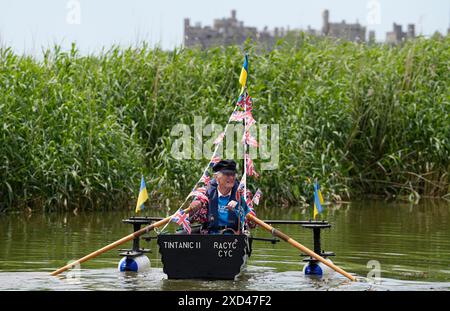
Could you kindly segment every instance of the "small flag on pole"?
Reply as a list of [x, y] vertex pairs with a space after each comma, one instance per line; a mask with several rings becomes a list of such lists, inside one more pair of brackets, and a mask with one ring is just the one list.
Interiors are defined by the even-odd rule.
[[140, 189], [138, 198], [135, 211], [137, 213], [144, 209], [144, 202], [148, 200], [148, 193], [146, 187], [145, 181], [143, 176], [142, 175]]
[[258, 189], [255, 194], [253, 198], [253, 202], [257, 205], [259, 205], [259, 202], [262, 195], [262, 191], [259, 189]]
[[314, 185], [314, 207], [313, 216], [314, 220], [315, 220], [318, 214], [322, 213], [323, 210], [322, 205], [324, 202], [322, 194], [320, 190], [320, 187], [317, 181], [318, 180], [315, 180]]
[[242, 93], [247, 83], [248, 71], [248, 56], [246, 53], [243, 65], [240, 76], [239, 81], [242, 87], [242, 89], [241, 93]]
[[189, 235], [191, 232], [191, 230], [189, 218], [189, 214], [187, 214], [182, 210], [178, 210], [176, 214], [172, 217], [171, 221], [175, 222], [179, 225], [183, 227], [184, 231], [186, 231]]

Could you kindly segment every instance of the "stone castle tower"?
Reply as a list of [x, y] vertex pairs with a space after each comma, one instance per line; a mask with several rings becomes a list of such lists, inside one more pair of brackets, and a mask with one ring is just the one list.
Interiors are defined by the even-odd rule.
[[386, 43], [391, 44], [398, 44], [406, 40], [409, 40], [415, 38], [415, 25], [413, 24], [408, 24], [406, 33], [402, 31], [402, 25], [399, 25], [395, 23], [393, 25], [393, 29], [391, 32], [387, 32], [386, 35]]
[[345, 19], [340, 23], [330, 23], [330, 15], [328, 10], [324, 10], [322, 14], [323, 23], [322, 28], [322, 35], [336, 38], [341, 39], [345, 39], [350, 41], [361, 42], [366, 42], [366, 27], [364, 27], [357, 22], [353, 24], [346, 23]]
[[189, 47], [195, 47], [206, 48], [216, 46], [240, 45], [245, 42], [248, 38], [255, 39], [259, 36], [256, 27], [248, 27], [244, 26], [244, 22], [237, 20], [236, 10], [231, 10], [231, 16], [227, 18], [215, 19], [212, 26], [208, 26], [202, 27], [200, 23], [193, 25], [190, 24], [190, 19], [186, 18], [184, 21], [184, 46]]
[[328, 35], [330, 31], [329, 16], [329, 12], [328, 10], [324, 10], [322, 14], [322, 34], [327, 35]]

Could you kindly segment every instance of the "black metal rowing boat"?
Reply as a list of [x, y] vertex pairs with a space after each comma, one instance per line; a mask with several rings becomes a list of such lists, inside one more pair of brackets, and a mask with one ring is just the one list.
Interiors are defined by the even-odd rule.
[[223, 280], [234, 280], [241, 272], [251, 254], [251, 240], [248, 235], [242, 234], [237, 235], [231, 234], [212, 235], [192, 234], [188, 235], [180, 234], [160, 234], [157, 238], [164, 273], [166, 273], [169, 279], [194, 279]]

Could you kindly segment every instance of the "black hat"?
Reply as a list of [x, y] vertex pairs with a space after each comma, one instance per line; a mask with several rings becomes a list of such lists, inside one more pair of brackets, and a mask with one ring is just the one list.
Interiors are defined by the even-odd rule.
[[221, 160], [212, 167], [214, 168], [212, 168], [214, 172], [221, 172], [225, 173], [230, 172], [235, 173], [237, 172], [236, 167], [236, 162], [233, 160]]

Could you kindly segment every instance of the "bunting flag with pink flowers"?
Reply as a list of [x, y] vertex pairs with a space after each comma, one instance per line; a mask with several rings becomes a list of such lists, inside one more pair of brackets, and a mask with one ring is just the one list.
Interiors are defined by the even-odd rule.
[[202, 183], [206, 186], [208, 186], [210, 182], [211, 178], [208, 172], [205, 172], [203, 176], [201, 177], [200, 182], [201, 183]]
[[218, 137], [217, 137], [213, 143], [214, 145], [218, 145], [219, 144], [223, 141], [225, 134], [225, 132], [221, 132], [223, 133], [220, 133]]
[[246, 154], [245, 157], [246, 168], [247, 174], [248, 176], [252, 176], [259, 177], [259, 175], [255, 170], [253, 160], [251, 159], [249, 154]]
[[240, 111], [236, 111], [232, 114], [231, 119], [231, 121], [243, 121], [245, 117], [245, 113]]
[[[254, 163], [247, 151], [249, 147], [258, 148], [259, 144], [256, 138], [251, 134], [250, 129], [256, 122], [253, 116], [253, 100], [249, 94], [247, 85], [245, 85], [238, 100], [237, 105], [238, 110], [231, 119], [237, 121], [243, 121], [244, 129], [242, 140], [244, 147], [244, 157], [243, 164], [244, 170], [239, 189], [241, 190], [240, 193], [243, 198], [243, 204], [242, 225], [246, 222], [245, 216], [250, 213], [256, 215], [253, 205], [254, 202], [251, 191], [247, 187], [247, 176], [259, 177], [259, 174], [256, 172]], [[258, 188], [259, 192], [257, 192], [256, 205], [258, 204], [261, 192]], [[245, 63], [247, 64], [247, 76], [248, 74], [248, 59], [246, 55]]]
[[253, 198], [253, 202], [255, 205], [259, 205], [259, 201], [262, 195], [262, 192], [259, 188], [255, 193], [254, 197]]
[[253, 117], [251, 112], [247, 112], [246, 121], [247, 128], [249, 128], [256, 123], [256, 121]]
[[249, 146], [256, 147], [260, 146], [259, 145], [255, 137], [252, 136], [248, 130], [244, 134], [242, 142], [248, 145]]

